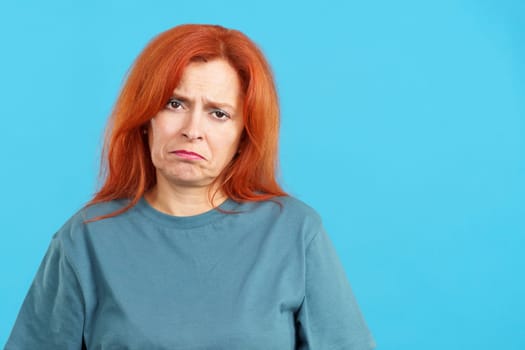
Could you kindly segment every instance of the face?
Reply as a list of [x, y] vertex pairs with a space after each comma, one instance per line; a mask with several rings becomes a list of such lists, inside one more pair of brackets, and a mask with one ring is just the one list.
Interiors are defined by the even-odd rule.
[[185, 69], [180, 83], [163, 109], [152, 119], [148, 133], [152, 160], [157, 172], [157, 185], [168, 183], [172, 185], [186, 187], [208, 187], [221, 173], [230, 162], [237, 152], [243, 128], [242, 103], [240, 96], [240, 82], [237, 73], [226, 60], [218, 59], [213, 61], [190, 63]]

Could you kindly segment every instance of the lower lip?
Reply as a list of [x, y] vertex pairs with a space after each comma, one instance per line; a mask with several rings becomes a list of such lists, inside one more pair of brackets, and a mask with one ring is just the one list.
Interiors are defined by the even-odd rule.
[[173, 152], [173, 154], [174, 154], [180, 158], [188, 160], [200, 160], [204, 159], [202, 157], [195, 154], [183, 152]]

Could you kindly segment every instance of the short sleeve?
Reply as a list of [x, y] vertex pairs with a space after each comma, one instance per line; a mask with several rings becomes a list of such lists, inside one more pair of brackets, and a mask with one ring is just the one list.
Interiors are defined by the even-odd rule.
[[358, 307], [342, 265], [338, 257], [335, 249], [329, 237], [325, 231], [321, 229], [306, 248], [305, 259], [305, 296], [301, 306], [296, 315], [297, 337], [297, 349], [302, 350], [367, 350], [375, 348], [375, 344]]
[[25, 298], [4, 350], [23, 350], [27, 349], [54, 350], [82, 350], [82, 339], [84, 319], [84, 306], [81, 291], [77, 277], [63, 250], [59, 239], [55, 236], [50, 245]]

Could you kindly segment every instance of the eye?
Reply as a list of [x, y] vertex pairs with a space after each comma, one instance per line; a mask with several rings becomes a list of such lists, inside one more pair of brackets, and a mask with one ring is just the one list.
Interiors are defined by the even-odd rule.
[[223, 111], [219, 110], [214, 110], [212, 113], [213, 116], [217, 119], [221, 120], [225, 120], [230, 118], [230, 115]]
[[174, 98], [170, 98], [167, 104], [166, 103], [166, 108], [172, 110], [177, 110], [183, 108], [183, 106], [182, 102]]

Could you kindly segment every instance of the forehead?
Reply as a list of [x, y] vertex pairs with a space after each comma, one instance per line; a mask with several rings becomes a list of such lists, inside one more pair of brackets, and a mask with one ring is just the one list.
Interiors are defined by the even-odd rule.
[[226, 61], [222, 59], [218, 59], [206, 62], [191, 62], [184, 70], [179, 85], [174, 89], [174, 93], [178, 93], [193, 99], [198, 99], [203, 98], [216, 101], [227, 102], [233, 104], [237, 103], [240, 97], [240, 82], [238, 74], [232, 66]]

